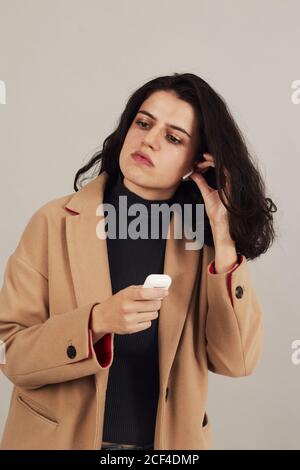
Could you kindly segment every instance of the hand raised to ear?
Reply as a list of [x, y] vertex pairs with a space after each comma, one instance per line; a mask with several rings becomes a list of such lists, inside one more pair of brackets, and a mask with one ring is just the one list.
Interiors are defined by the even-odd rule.
[[[221, 200], [217, 189], [215, 189], [209, 186], [202, 174], [206, 172], [209, 167], [215, 167], [214, 157], [211, 154], [205, 153], [203, 155], [206, 161], [197, 162], [196, 168], [190, 177], [197, 185], [202, 195], [204, 202], [207, 215], [211, 223], [216, 224], [228, 224], [228, 212]], [[225, 169], [226, 181], [226, 185], [230, 191], [230, 180], [229, 173]], [[222, 189], [225, 201], [229, 201], [226, 197], [225, 193]]]

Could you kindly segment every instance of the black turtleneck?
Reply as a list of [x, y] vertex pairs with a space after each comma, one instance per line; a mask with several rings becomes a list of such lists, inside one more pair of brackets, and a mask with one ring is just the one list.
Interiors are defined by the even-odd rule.
[[[139, 445], [145, 445], [154, 442], [154, 436], [159, 387], [158, 323], [159, 317], [152, 321], [152, 325], [145, 330], [132, 334], [114, 335], [114, 359], [109, 371], [109, 376], [106, 394], [103, 433], [103, 441]], [[159, 274], [163, 272], [166, 238], [161, 237], [161, 230], [157, 239], [150, 239], [151, 215], [151, 205], [163, 203], [171, 204], [175, 202], [174, 197], [166, 200], [149, 200], [141, 197], [128, 189], [123, 182], [123, 176], [121, 173], [116, 182], [105, 190], [103, 202], [111, 204], [115, 207], [118, 221], [119, 215], [119, 196], [127, 196], [127, 208], [136, 202], [146, 205], [149, 230], [149, 237], [145, 239], [118, 238], [118, 223], [116, 239], [107, 237], [107, 244], [112, 288], [113, 294], [131, 285], [143, 284], [148, 274], [154, 273]], [[128, 224], [139, 215], [129, 216], [122, 213], [121, 217], [127, 217]]]

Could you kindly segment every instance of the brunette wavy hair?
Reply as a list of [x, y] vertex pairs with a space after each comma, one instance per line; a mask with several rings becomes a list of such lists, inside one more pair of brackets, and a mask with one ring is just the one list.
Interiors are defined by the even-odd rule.
[[[203, 160], [202, 154], [206, 152], [212, 154], [215, 160], [215, 168], [209, 168], [204, 175], [211, 187], [218, 190], [219, 195], [229, 214], [230, 235], [236, 243], [236, 249], [248, 259], [254, 259], [267, 251], [275, 239], [274, 221], [272, 213], [277, 211], [276, 205], [265, 193], [265, 183], [254, 159], [250, 154], [241, 131], [230, 112], [223, 98], [204, 80], [195, 74], [187, 73], [161, 76], [148, 81], [131, 95], [119, 120], [116, 129], [103, 142], [102, 149], [96, 152], [85, 165], [76, 172], [74, 183], [74, 190], [78, 192], [84, 181], [100, 174], [105, 170], [108, 174], [107, 188], [112, 184], [121, 172], [119, 165], [119, 155], [128, 130], [143, 102], [154, 92], [163, 90], [175, 92], [177, 97], [189, 103], [193, 108], [198, 118], [198, 145], [195, 154], [195, 161]], [[195, 203], [203, 202], [201, 194], [195, 182], [191, 180], [181, 183], [177, 188], [175, 196], [180, 203]], [[205, 212], [205, 244], [213, 245], [212, 233], [208, 219]], [[231, 192], [227, 193], [225, 184], [226, 180], [226, 169], [230, 177]], [[224, 200], [221, 189], [223, 189], [228, 201]], [[94, 171], [92, 176], [86, 176], [90, 170]]]

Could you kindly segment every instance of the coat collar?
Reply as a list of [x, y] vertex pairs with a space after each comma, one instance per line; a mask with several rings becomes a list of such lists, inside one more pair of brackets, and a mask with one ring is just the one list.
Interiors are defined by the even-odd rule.
[[[66, 238], [69, 261], [76, 299], [78, 306], [96, 301], [103, 302], [112, 295], [112, 287], [111, 283], [106, 239], [97, 237], [96, 230], [99, 221], [103, 218], [100, 214], [99, 208], [103, 201], [104, 192], [107, 179], [109, 175], [104, 171], [93, 180], [74, 194], [65, 206], [69, 213], [66, 219]], [[202, 250], [189, 250], [185, 249], [186, 238], [178, 239], [174, 238], [174, 221], [177, 212], [171, 214], [169, 233], [166, 243], [163, 273], [171, 275], [172, 281], [168, 296], [163, 300], [159, 315], [158, 330], [159, 363], [160, 373], [160, 387], [165, 387], [183, 328], [188, 310], [199, 265], [199, 257]]]

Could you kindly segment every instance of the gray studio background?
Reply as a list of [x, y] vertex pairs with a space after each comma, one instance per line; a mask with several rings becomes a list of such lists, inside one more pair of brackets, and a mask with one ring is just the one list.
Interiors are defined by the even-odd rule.
[[[0, 0], [0, 79], [6, 84], [6, 104], [0, 104], [1, 208], [0, 269], [1, 282], [8, 257], [14, 250], [24, 228], [34, 211], [47, 201], [72, 192], [75, 173], [89, 158], [115, 126], [129, 95], [146, 81], [157, 76], [179, 72], [195, 72], [207, 81], [224, 97], [246, 138], [250, 149], [259, 161], [268, 189], [268, 194], [277, 205], [276, 226], [279, 239], [267, 253], [249, 264], [253, 281], [264, 309], [265, 339], [263, 356], [254, 374], [243, 378], [228, 378], [210, 373], [208, 411], [213, 427], [215, 449], [300, 449], [300, 366], [292, 362], [292, 341], [300, 339], [299, 316], [299, 273], [300, 259], [297, 240], [299, 225], [299, 147], [300, 99], [292, 99], [292, 84], [300, 78], [299, 48], [300, 44], [300, 2], [296, 0], [218, 0], [175, 0], [143, 2], [136, 0]], [[7, 416], [12, 384], [0, 373], [0, 436]]]

